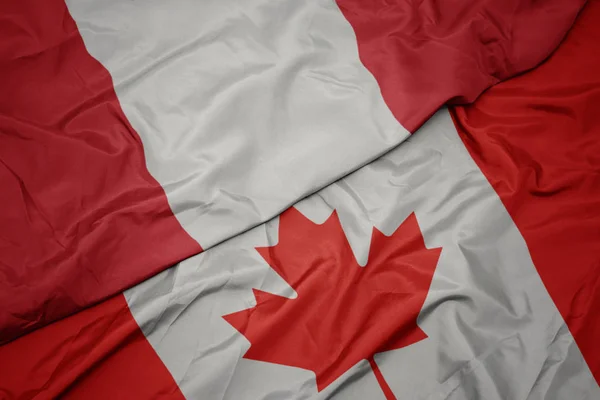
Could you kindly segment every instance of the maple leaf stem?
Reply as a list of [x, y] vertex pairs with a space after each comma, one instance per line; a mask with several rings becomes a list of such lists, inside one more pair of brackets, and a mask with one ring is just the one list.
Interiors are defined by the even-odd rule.
[[389, 386], [380, 370], [375, 361], [372, 355], [368, 360], [371, 367], [380, 386], [387, 400], [397, 400], [397, 399]]

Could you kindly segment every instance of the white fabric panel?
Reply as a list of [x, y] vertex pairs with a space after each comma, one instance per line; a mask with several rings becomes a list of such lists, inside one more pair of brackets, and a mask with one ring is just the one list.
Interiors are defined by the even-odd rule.
[[407, 138], [409, 134], [395, 119], [383, 101], [377, 82], [360, 62], [354, 33], [333, 0], [296, 1], [292, 0], [175, 0], [171, 1], [67, 0], [69, 9], [78, 25], [88, 51], [106, 67], [113, 77], [115, 89], [127, 118], [142, 138], [149, 170], [165, 189], [172, 209], [184, 228], [205, 248], [275, 216], [294, 202], [373, 159]]
[[[383, 157], [296, 205], [301, 212], [315, 222], [320, 224], [335, 208], [355, 254], [363, 265], [368, 258], [372, 225], [387, 235], [391, 235], [411, 212], [415, 212], [428, 248], [443, 247], [427, 299], [419, 317], [419, 325], [429, 338], [405, 348], [376, 355], [375, 360], [398, 399], [600, 399], [600, 390], [536, 271], [522, 237], [494, 191], [468, 154], [456, 132], [447, 110], [441, 110], [407, 142]], [[252, 287], [293, 298], [294, 292], [266, 263], [253, 248], [259, 246], [272, 246], [278, 242], [278, 218], [226, 242], [126, 292], [126, 296], [136, 320], [189, 399], [295, 399], [305, 398], [374, 399], [384, 397], [366, 361], [360, 364], [322, 392], [318, 394], [313, 372], [241, 358], [250, 343], [223, 319], [222, 315], [254, 306]]]

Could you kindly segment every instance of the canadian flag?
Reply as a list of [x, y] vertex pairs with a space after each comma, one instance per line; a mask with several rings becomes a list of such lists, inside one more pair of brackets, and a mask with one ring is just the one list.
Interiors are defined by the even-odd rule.
[[[0, 77], [5, 95], [0, 97], [0, 175], [4, 188], [0, 238], [0, 397], [10, 399], [92, 398], [245, 399], [600, 399], [600, 317], [600, 209], [599, 68], [600, 1], [580, 2], [438, 2], [282, 1], [131, 2], [76, 0], [28, 1], [3, 3]], [[497, 83], [538, 64], [559, 46], [540, 67], [513, 79]]]

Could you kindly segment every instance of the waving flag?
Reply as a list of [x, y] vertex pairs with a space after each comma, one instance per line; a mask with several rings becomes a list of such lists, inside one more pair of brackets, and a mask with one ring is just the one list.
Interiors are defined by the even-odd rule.
[[600, 2], [593, 1], [585, 7], [567, 38], [546, 63], [531, 72], [493, 87], [472, 105], [438, 109], [444, 102], [472, 102], [485, 88], [535, 65], [557, 46], [577, 14], [582, 2], [510, 2], [450, 3], [340, 2], [252, 2], [95, 3], [88, 1], [48, 2], [38, 9], [6, 4], [10, 40], [3, 49], [6, 86], [12, 98], [3, 99], [2, 156], [8, 190], [3, 229], [1, 336], [5, 342], [127, 288], [125, 292], [0, 346], [0, 395], [7, 398], [240, 399], [294, 398], [592, 399], [599, 398], [600, 354], [597, 350], [598, 258], [600, 201], [597, 78], [600, 59], [593, 51], [599, 37]]
[[473, 100], [486, 87], [535, 65], [556, 47], [572, 23], [584, 1], [484, 1], [476, 3], [455, 0], [440, 8], [434, 2], [284, 1], [156, 1], [136, 2], [77, 0], [3, 1], [1, 60], [2, 97], [1, 144], [3, 203], [1, 222], [0, 341], [4, 342], [118, 293], [198, 252], [271, 218], [295, 202], [399, 145], [447, 100]]

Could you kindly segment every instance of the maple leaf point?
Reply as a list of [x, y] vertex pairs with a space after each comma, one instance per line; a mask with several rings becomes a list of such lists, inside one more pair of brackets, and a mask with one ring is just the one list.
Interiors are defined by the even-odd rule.
[[256, 249], [265, 260], [297, 293], [297, 297], [292, 299], [253, 289], [257, 306], [223, 316], [226, 321], [246, 337], [252, 343], [243, 358], [297, 367], [313, 371], [316, 376], [317, 390], [321, 391], [361, 360], [369, 361], [384, 391], [381, 374], [373, 360], [374, 354], [407, 346], [428, 337], [417, 325], [417, 318], [425, 300], [442, 248], [426, 248], [416, 217], [412, 213], [389, 238], [374, 227], [372, 236], [368, 262], [364, 268], [358, 264], [335, 212], [321, 225], [315, 224], [292, 207], [281, 215], [279, 226], [279, 243], [274, 246]]

